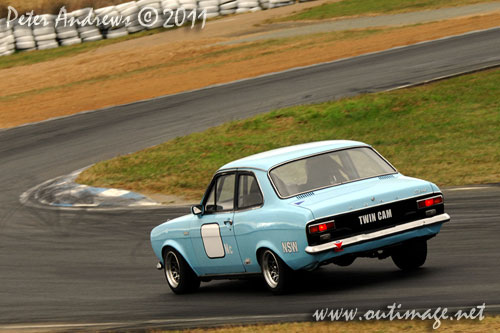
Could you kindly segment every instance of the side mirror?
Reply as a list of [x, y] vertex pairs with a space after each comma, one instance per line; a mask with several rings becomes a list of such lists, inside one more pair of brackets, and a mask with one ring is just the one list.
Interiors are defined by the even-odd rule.
[[203, 205], [195, 205], [191, 207], [191, 210], [192, 214], [197, 215], [202, 215], [203, 213]]

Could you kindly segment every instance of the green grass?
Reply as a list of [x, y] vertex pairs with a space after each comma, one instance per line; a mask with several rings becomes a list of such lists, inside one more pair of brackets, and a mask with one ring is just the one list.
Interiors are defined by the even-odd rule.
[[28, 52], [18, 52], [9, 56], [0, 57], [0, 69], [8, 68], [25, 65], [28, 65], [51, 60], [62, 57], [66, 57], [76, 55], [84, 52], [88, 52], [107, 45], [113, 44], [127, 40], [138, 38], [158, 33], [167, 30], [159, 27], [158, 29], [141, 31], [141, 32], [114, 39], [105, 39], [100, 41], [90, 42], [69, 46], [64, 46], [53, 49], [45, 50], [40, 50]]
[[179, 195], [191, 199], [199, 199], [212, 174], [222, 165], [235, 159], [274, 148], [314, 141], [336, 139], [347, 139], [363, 141], [372, 145], [385, 156], [404, 174], [430, 180], [440, 185], [455, 185], [499, 182], [500, 176], [500, 70], [497, 69], [463, 76], [418, 87], [382, 93], [370, 94], [324, 103], [285, 108], [244, 120], [230, 122], [200, 133], [194, 133], [133, 154], [122, 156], [96, 164], [79, 176], [79, 182], [95, 186], [125, 188], [136, 191], [161, 193]]
[[420, 10], [471, 4], [483, 2], [489, 2], [494, 0], [342, 0], [344, 1], [323, 4], [319, 6], [307, 9], [292, 15], [276, 20], [277, 21], [306, 20], [316, 20], [340, 17], [351, 16], [375, 13], [388, 13], [412, 11], [416, 11]]

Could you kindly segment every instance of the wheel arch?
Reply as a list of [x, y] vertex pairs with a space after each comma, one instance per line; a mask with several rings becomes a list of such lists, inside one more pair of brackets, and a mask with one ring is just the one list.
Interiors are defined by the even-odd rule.
[[165, 265], [163, 257], [164, 259], [165, 255], [165, 252], [170, 248], [174, 250], [180, 254], [190, 267], [197, 276], [200, 276], [199, 272], [196, 269], [196, 268], [186, 254], [186, 252], [183, 246], [179, 243], [174, 240], [168, 240], [163, 243], [161, 251], [162, 259], [161, 259], [163, 264]]
[[277, 247], [272, 243], [268, 241], [261, 241], [257, 244], [255, 254], [256, 252], [257, 261], [260, 267], [261, 263], [261, 257], [262, 253], [266, 250], [270, 250], [277, 256], [286, 264], [288, 265], [288, 264], [283, 258], [279, 251], [279, 248]]

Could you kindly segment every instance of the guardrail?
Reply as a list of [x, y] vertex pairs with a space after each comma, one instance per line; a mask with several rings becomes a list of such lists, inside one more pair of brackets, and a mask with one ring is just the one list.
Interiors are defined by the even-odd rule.
[[153, 29], [163, 27], [179, 26], [198, 19], [207, 19], [234, 14], [259, 11], [294, 4], [296, 0], [138, 0], [96, 9], [90, 8], [79, 9], [68, 13], [62, 8], [58, 15], [49, 14], [39, 15], [38, 22], [25, 23], [19, 14], [16, 20], [9, 21], [5, 18], [0, 19], [0, 56], [10, 55], [16, 52], [48, 49], [105, 39], [116, 38], [139, 32], [146, 29]]

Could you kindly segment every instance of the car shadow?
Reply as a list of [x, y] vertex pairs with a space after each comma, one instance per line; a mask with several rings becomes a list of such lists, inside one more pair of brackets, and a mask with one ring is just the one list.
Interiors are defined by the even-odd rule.
[[[297, 295], [304, 294], [312, 295], [317, 294], [342, 292], [344, 293], [350, 290], [354, 290], [367, 289], [375, 287], [379, 288], [387, 286], [403, 286], [416, 282], [420, 283], [424, 280], [440, 274], [440, 267], [425, 267], [415, 270], [407, 272], [399, 270], [396, 268], [375, 268], [371, 265], [367, 267], [339, 267], [332, 265], [328, 265], [311, 272], [301, 271], [294, 273], [292, 283], [289, 294]], [[261, 277], [254, 277], [243, 280], [220, 280], [207, 283], [203, 283], [197, 293], [206, 294], [224, 294], [229, 293], [232, 295], [260, 295], [269, 294], [264, 281]]]

